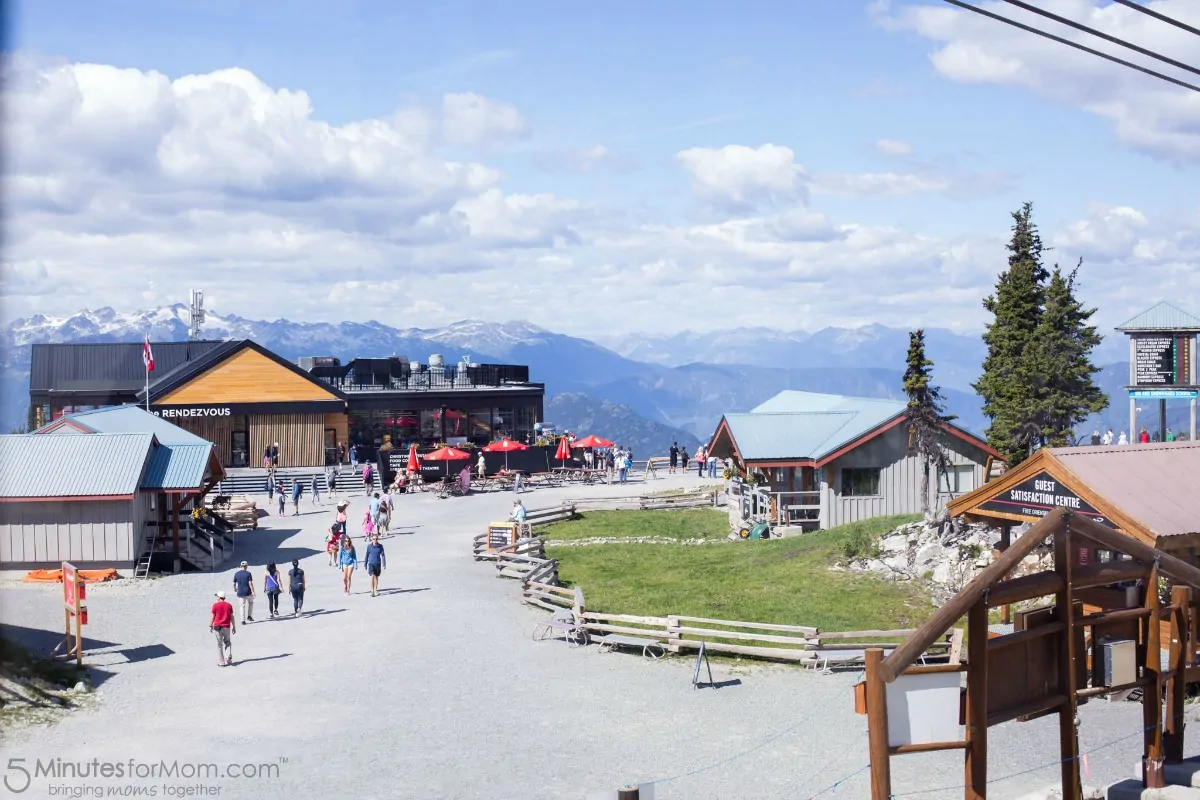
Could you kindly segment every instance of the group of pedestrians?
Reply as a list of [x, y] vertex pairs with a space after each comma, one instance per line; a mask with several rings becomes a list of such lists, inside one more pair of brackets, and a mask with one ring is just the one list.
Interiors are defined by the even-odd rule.
[[674, 474], [678, 472], [687, 473], [689, 466], [689, 460], [694, 460], [698, 478], [704, 478], [707, 471], [707, 478], [717, 478], [716, 472], [719, 461], [717, 457], [708, 452], [704, 446], [700, 446], [694, 454], [694, 459], [689, 454], [685, 446], [680, 446], [677, 442], [673, 442], [668, 452], [669, 458], [669, 474]]
[[[226, 599], [225, 590], [218, 590], [211, 611], [210, 629], [216, 637], [218, 648], [218, 666], [228, 666], [233, 664], [232, 649], [232, 636], [238, 631], [233, 606]], [[254, 579], [247, 562], [243, 560], [238, 571], [233, 574], [233, 590], [238, 602], [240, 620], [243, 626], [254, 621], [253, 609], [256, 592]], [[283, 576], [274, 562], [268, 562], [262, 578], [263, 589], [268, 599], [268, 610], [271, 619], [280, 616], [279, 599], [283, 589]], [[294, 617], [301, 616], [306, 585], [305, 572], [294, 559], [287, 574], [288, 593], [292, 596]]]
[[[1094, 446], [1109, 446], [1115, 444], [1119, 446], [1129, 445], [1130, 441], [1123, 429], [1118, 436], [1114, 438], [1113, 431], [1109, 428], [1102, 436], [1096, 428], [1090, 438], [1090, 444]], [[1143, 426], [1136, 439], [1137, 443], [1142, 444], [1177, 441], [1179, 437], [1170, 427], [1166, 428], [1165, 433], [1161, 438], [1157, 431], [1152, 434]]]

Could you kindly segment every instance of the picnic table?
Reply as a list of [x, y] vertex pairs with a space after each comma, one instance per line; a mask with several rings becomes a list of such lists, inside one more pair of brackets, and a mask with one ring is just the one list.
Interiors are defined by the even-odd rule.
[[603, 469], [572, 467], [554, 467], [551, 472], [561, 480], [566, 482], [573, 481], [588, 484], [606, 481], [607, 470]]

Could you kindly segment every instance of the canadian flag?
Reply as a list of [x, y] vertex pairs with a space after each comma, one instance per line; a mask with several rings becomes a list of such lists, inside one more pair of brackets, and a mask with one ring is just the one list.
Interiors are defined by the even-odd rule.
[[143, 359], [147, 372], [154, 370], [154, 360], [150, 344], [148, 337], [144, 339], [143, 348]]

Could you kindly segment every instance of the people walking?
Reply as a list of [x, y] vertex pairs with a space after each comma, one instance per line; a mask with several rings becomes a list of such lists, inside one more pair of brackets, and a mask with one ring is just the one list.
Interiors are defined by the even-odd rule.
[[338, 563], [342, 570], [344, 590], [345, 595], [350, 595], [351, 591], [352, 576], [357, 564], [357, 554], [353, 543], [349, 535], [343, 534], [340, 538], [340, 547]]
[[386, 568], [386, 558], [384, 548], [379, 542], [379, 537], [377, 533], [370, 538], [370, 543], [366, 549], [364, 557], [364, 564], [370, 579], [372, 596], [378, 596], [378, 583], [382, 570]]
[[375, 518], [369, 508], [365, 513], [362, 524], [363, 531], [365, 539], [375, 534]]
[[339, 551], [339, 541], [343, 533], [342, 523], [335, 522], [330, 528], [326, 536], [326, 546], [329, 559], [329, 565], [334, 567]]
[[718, 458], [710, 452], [709, 452], [707, 460], [708, 470], [708, 478], [712, 479], [716, 478], [716, 473]]
[[1090, 440], [1090, 444], [1093, 446], [1097, 446], [1101, 444], [1102, 440], [1101, 434], [1099, 432], [1098, 428], [1092, 432]]
[[1148, 431], [1144, 426], [1140, 432], [1138, 438], [1139, 443], [1144, 444], [1150, 442], [1150, 436]]
[[255, 594], [254, 584], [252, 575], [248, 568], [248, 563], [243, 560], [240, 565], [240, 569], [233, 574], [233, 583], [236, 595], [239, 601], [239, 609], [242, 623], [253, 622], [253, 605]]
[[292, 560], [292, 568], [288, 573], [289, 589], [293, 602], [294, 609], [293, 616], [297, 616], [301, 613], [303, 604], [305, 588], [305, 575], [304, 570], [299, 567], [298, 560]]
[[1118, 445], [1123, 446], [1128, 444], [1128, 440], [1125, 431], [1121, 431], [1119, 436]]
[[270, 619], [278, 616], [279, 599], [282, 589], [282, 584], [281, 577], [274, 562], [268, 562], [263, 580], [264, 590], [268, 598], [269, 610]]
[[231, 635], [236, 633], [236, 624], [233, 618], [233, 607], [225, 599], [225, 591], [216, 591], [216, 600], [211, 609], [210, 629], [216, 637], [218, 648], [218, 666], [223, 667], [233, 664]]
[[689, 459], [689, 455], [685, 447], [680, 447], [680, 454], [681, 472], [686, 473], [688, 469]]
[[300, 514], [299, 507], [303, 491], [303, 485], [300, 478], [297, 477], [293, 482], [292, 489], [293, 516], [297, 516]]
[[1167, 428], [1164, 440], [1166, 442], [1172, 442], [1176, 441], [1176, 436], [1171, 428]]
[[380, 509], [375, 530], [381, 535], [390, 532], [390, 524], [393, 508], [393, 502], [389, 487], [384, 487], [382, 496], [380, 498]]
[[336, 448], [336, 463], [341, 464], [345, 462], [346, 456], [346, 449], [344, 443], [338, 441]]
[[363, 475], [363, 482], [367, 495], [370, 495], [374, 484], [374, 474], [371, 463], [364, 464]]
[[480, 451], [476, 464], [476, 468], [477, 478], [482, 481], [486, 478], [486, 465], [484, 453]]
[[677, 442], [673, 442], [669, 450], [669, 474], [674, 474], [678, 466], [679, 456], [679, 451], [680, 449]]
[[1107, 429], [1102, 439], [1102, 444], [1106, 446], [1110, 446], [1114, 444], [1114, 437], [1113, 433], [1111, 429]]
[[357, 444], [351, 444], [349, 450], [349, 454], [352, 470], [356, 471], [358, 462], [358, 448]]
[[706, 465], [707, 457], [705, 449], [702, 447], [696, 452], [695, 459], [697, 466], [697, 478], [703, 478]]
[[379, 515], [382, 504], [381, 498], [379, 492], [375, 492], [368, 502], [368, 511], [374, 527], [378, 526]]
[[311, 477], [311, 486], [312, 504], [315, 506], [324, 504], [321, 501], [319, 479], [320, 481], [320, 476], [315, 472]]
[[268, 470], [265, 487], [269, 499], [273, 497], [275, 493], [275, 487], [276, 483], [274, 473]]
[[276, 485], [277, 493], [278, 514], [281, 518], [285, 516], [286, 506], [286, 494], [282, 482]]

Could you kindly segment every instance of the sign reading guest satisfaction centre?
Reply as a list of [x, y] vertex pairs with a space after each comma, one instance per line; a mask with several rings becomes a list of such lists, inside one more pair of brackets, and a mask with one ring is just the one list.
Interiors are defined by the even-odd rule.
[[1063, 507], [1113, 528], [1117, 526], [1048, 472], [1042, 471], [1032, 477], [981, 504], [977, 510], [1020, 515], [1030, 517], [1041, 517], [1058, 507]]

